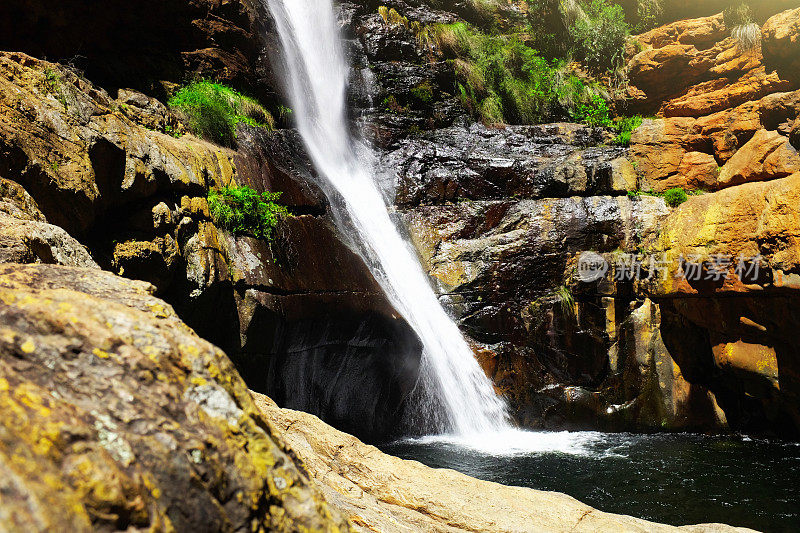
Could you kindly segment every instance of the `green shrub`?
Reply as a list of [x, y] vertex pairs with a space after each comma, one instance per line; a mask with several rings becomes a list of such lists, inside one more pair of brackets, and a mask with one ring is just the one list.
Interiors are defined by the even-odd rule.
[[216, 223], [235, 234], [248, 234], [260, 239], [270, 240], [280, 220], [289, 215], [286, 207], [276, 203], [282, 193], [278, 192], [264, 192], [260, 193], [247, 186], [238, 187], [231, 186], [209, 191], [208, 202], [211, 213]]
[[619, 135], [614, 139], [613, 144], [626, 147], [630, 145], [631, 136], [633, 131], [639, 127], [642, 123], [642, 117], [638, 115], [630, 117], [626, 117], [619, 119], [615, 122], [614, 127]]
[[687, 201], [688, 197], [686, 192], [681, 188], [673, 188], [668, 190], [663, 193], [663, 197], [666, 204], [672, 207], [676, 207]]
[[574, 43], [576, 56], [584, 62], [592, 71], [601, 73], [607, 71], [612, 71], [621, 67], [624, 61], [624, 50], [629, 31], [624, 12], [621, 6], [611, 3], [607, 0], [592, 0], [585, 5], [584, 16], [574, 15], [574, 21], [568, 27]]
[[179, 111], [188, 122], [189, 129], [196, 135], [211, 141], [228, 146], [234, 146], [236, 137], [236, 127], [240, 122], [256, 127], [265, 127], [270, 129], [274, 128], [274, 120], [270, 113], [252, 98], [247, 97], [224, 85], [208, 81], [196, 81], [181, 89], [169, 100], [168, 104]]
[[608, 104], [604, 98], [597, 94], [593, 94], [588, 102], [584, 102], [578, 103], [574, 116], [577, 121], [584, 123], [590, 126], [612, 127], [614, 125], [611, 119]]

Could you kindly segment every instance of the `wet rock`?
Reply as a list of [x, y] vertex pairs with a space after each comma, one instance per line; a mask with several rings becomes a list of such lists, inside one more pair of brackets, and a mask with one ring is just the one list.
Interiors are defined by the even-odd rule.
[[403, 141], [400, 148], [385, 155], [381, 165], [396, 174], [397, 188], [395, 203], [401, 206], [436, 204], [461, 200], [485, 200], [512, 197], [534, 198], [602, 194], [636, 189], [635, 176], [624, 164], [625, 149], [592, 146], [607, 138], [604, 131], [575, 124], [553, 124], [540, 126], [512, 126], [497, 130], [488, 129], [480, 125], [442, 129]]
[[10, 531], [44, 531], [66, 528], [76, 531], [134, 529], [219, 531], [257, 528], [292, 532], [304, 528], [331, 531], [348, 530], [348, 524], [329, 507], [268, 421], [256, 410], [249, 393], [226, 356], [183, 324], [166, 303], [152, 296], [152, 286], [96, 270], [40, 265], [1, 265], [0, 270], [0, 375], [0, 402], [4, 416], [0, 420], [0, 483], [4, 494], [0, 507]]

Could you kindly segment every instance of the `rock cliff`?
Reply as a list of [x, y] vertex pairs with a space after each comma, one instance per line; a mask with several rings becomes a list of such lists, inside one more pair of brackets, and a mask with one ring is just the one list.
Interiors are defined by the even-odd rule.
[[[181, 128], [175, 116], [159, 101], [131, 89], [119, 89], [116, 99], [74, 70], [20, 53], [1, 53], [0, 58], [0, 171], [10, 206], [16, 198], [36, 214], [23, 216], [9, 207], [2, 230], [5, 254], [9, 261], [55, 263], [82, 266], [94, 265], [152, 283], [197, 332], [230, 353], [252, 386], [293, 407], [310, 410], [354, 432], [371, 437], [397, 432], [405, 398], [413, 385], [420, 351], [415, 336], [389, 305], [363, 263], [333, 227], [324, 197], [317, 187], [296, 135], [285, 131], [267, 132], [241, 125], [236, 150], [223, 148], [189, 135], [175, 134]], [[273, 245], [245, 236], [234, 236], [214, 225], [205, 197], [209, 188], [231, 184], [249, 185], [257, 189], [283, 191], [282, 201], [296, 214], [283, 223]], [[312, 392], [320, 387], [329, 391], [323, 398]], [[77, 245], [79, 240], [91, 250], [91, 257]], [[319, 369], [307, 374], [305, 367]]]
[[[245, 387], [268, 393], [282, 406], [314, 413], [338, 428], [372, 441], [405, 433], [407, 399], [417, 380], [420, 342], [387, 300], [333, 217], [298, 137], [284, 117], [275, 130], [238, 124], [234, 149], [194, 137], [164, 101], [182, 83], [203, 77], [224, 81], [276, 111], [283, 102], [272, 61], [276, 41], [263, 3], [248, 0], [112, 2], [99, 9], [84, 3], [5, 0], [0, 7], [0, 63], [0, 435], [0, 522], [11, 531], [202, 530], [665, 531], [675, 529], [599, 512], [562, 495], [499, 486], [391, 458], [306, 414], [279, 409], [261, 396], [258, 411]], [[447, 308], [461, 325], [483, 367], [525, 428], [738, 431], [795, 438], [800, 434], [800, 349], [797, 338], [800, 279], [800, 64], [800, 11], [788, 2], [753, 2], [761, 45], [746, 49], [725, 25], [720, 2], [674, 2], [664, 14], [675, 21], [635, 37], [627, 51], [628, 111], [652, 115], [632, 134], [630, 147], [611, 146], [615, 134], [605, 128], [566, 123], [501, 127], [476, 124], [456, 92], [455, 63], [434, 54], [412, 26], [462, 21], [504, 29], [519, 17], [522, 8], [511, 2], [491, 17], [467, 1], [448, 6], [415, 0], [339, 3], [353, 69], [350, 99], [354, 119], [378, 149], [381, 174], [396, 191], [396, 210]], [[271, 242], [232, 233], [214, 222], [207, 201], [208, 191], [227, 184], [281, 192], [290, 213]], [[579, 257], [590, 250], [611, 265], [633, 260], [643, 279], [616, 279], [614, 269], [588, 283], [578, 276]], [[660, 194], [677, 186], [693, 194], [683, 205], [671, 208]], [[383, 3], [409, 18], [409, 24], [393, 24], [377, 11]], [[699, 282], [679, 277], [693, 265], [703, 273]], [[687, 531], [730, 531], [714, 525], [682, 527]], [[660, 278], [648, 265], [663, 261]]]
[[[713, 2], [669, 7], [676, 21], [634, 37], [629, 45], [627, 111], [654, 115], [634, 131], [629, 148], [610, 147], [609, 132], [575, 125], [519, 126], [491, 129], [472, 124], [458, 107], [453, 66], [424, 53], [413, 31], [377, 16], [377, 6], [345, 4], [346, 26], [354, 37], [351, 46], [354, 65], [370, 65], [372, 78], [356, 70], [354, 100], [377, 144], [384, 148], [382, 164], [396, 184], [396, 202], [412, 238], [445, 303], [475, 343], [475, 353], [525, 426], [559, 428], [740, 430], [794, 436], [798, 434], [796, 343], [787, 346], [780, 330], [794, 327], [782, 307], [797, 298], [792, 280], [798, 271], [794, 229], [799, 215], [791, 176], [800, 170], [797, 148], [798, 86], [792, 69], [798, 13], [790, 4], [753, 6], [761, 27], [760, 46], [746, 49], [725, 25], [723, 16]], [[664, 252], [676, 266], [683, 254], [699, 254], [701, 262], [720, 255], [760, 257], [767, 276], [758, 286], [740, 283], [735, 293], [707, 285], [694, 291], [675, 291], [615, 280], [612, 273], [599, 283], [581, 283], [575, 273], [578, 257], [585, 251], [601, 252], [612, 266], [623, 260], [648, 261]], [[419, 9], [411, 3], [386, 2], [411, 21], [452, 23], [455, 13]], [[698, 195], [674, 212], [658, 195], [677, 186]], [[788, 320], [785, 325], [762, 325], [771, 312]], [[755, 323], [755, 338], [737, 325]], [[706, 356], [690, 349], [695, 344], [708, 347]], [[370, 90], [373, 104], [358, 96]], [[419, 86], [431, 90], [421, 100]]]

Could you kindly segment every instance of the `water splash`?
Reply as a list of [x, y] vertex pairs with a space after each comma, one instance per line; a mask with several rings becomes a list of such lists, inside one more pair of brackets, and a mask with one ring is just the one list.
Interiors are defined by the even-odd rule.
[[482, 371], [458, 328], [441, 306], [411, 245], [401, 235], [387, 210], [387, 200], [376, 185], [372, 152], [352, 137], [348, 126], [346, 100], [349, 69], [342, 47], [340, 32], [331, 0], [264, 0], [275, 20], [280, 38], [288, 91], [296, 123], [310, 157], [323, 181], [322, 185], [334, 208], [338, 224], [349, 232], [355, 245], [392, 303], [414, 330], [423, 344], [421, 376], [415, 392], [416, 410], [429, 427], [440, 432], [466, 436], [476, 436], [511, 431], [506, 405], [495, 393], [492, 384]]

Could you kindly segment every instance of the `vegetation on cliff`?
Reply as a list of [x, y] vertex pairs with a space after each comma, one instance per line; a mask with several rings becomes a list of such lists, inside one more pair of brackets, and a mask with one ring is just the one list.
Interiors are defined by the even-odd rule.
[[265, 127], [271, 130], [274, 126], [274, 120], [271, 114], [255, 100], [221, 84], [209, 81], [196, 81], [182, 88], [171, 97], [168, 103], [170, 107], [179, 111], [187, 121], [190, 129], [195, 135], [226, 146], [234, 146], [236, 138], [236, 127], [240, 122], [255, 127]]
[[265, 191], [260, 193], [247, 186], [228, 186], [215, 190], [211, 190], [208, 195], [208, 202], [211, 213], [217, 224], [236, 234], [248, 234], [261, 239], [270, 240], [276, 227], [281, 219], [289, 214], [286, 207], [277, 203], [282, 193]]

